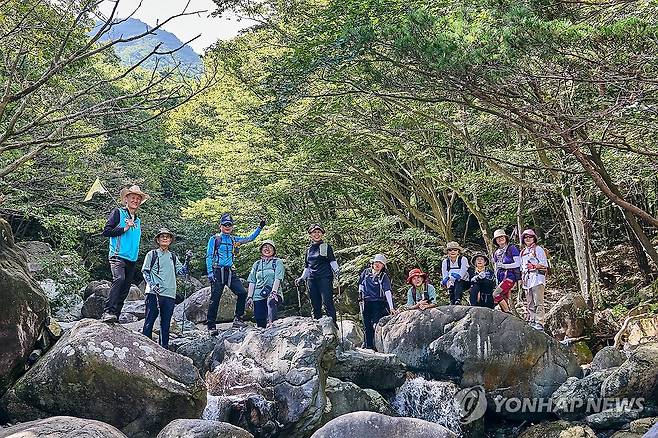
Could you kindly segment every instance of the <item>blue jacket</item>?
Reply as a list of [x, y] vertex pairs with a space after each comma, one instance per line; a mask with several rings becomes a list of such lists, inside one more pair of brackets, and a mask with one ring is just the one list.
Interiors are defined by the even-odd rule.
[[207, 266], [207, 273], [213, 272], [213, 268], [222, 267], [233, 267], [234, 263], [234, 254], [236, 246], [253, 241], [261, 233], [261, 228], [257, 227], [253, 233], [249, 236], [245, 237], [223, 234], [222, 233], [211, 236], [208, 242], [206, 262]]
[[141, 219], [135, 214], [134, 226], [125, 231], [126, 220], [130, 217], [129, 212], [127, 208], [115, 208], [109, 215], [102, 234], [106, 237], [110, 237], [109, 244], [109, 257], [117, 256], [129, 261], [135, 262], [138, 257], [141, 234]]

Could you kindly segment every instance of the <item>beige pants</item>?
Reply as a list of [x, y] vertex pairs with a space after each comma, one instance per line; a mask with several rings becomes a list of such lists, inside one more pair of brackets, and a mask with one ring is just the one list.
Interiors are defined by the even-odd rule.
[[544, 298], [545, 284], [540, 284], [526, 290], [526, 299], [528, 314], [528, 322], [532, 324], [534, 323], [541, 324], [543, 327], [545, 320], [545, 313]]

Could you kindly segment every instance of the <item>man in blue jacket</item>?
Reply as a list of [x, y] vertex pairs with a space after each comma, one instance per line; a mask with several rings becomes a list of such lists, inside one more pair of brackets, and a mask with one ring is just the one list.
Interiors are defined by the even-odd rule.
[[220, 233], [211, 236], [208, 243], [206, 260], [207, 266], [208, 278], [211, 284], [211, 296], [207, 318], [207, 327], [211, 334], [216, 334], [216, 321], [220, 298], [226, 285], [237, 297], [234, 322], [234, 326], [241, 327], [245, 325], [242, 319], [245, 309], [247, 292], [235, 272], [234, 258], [240, 245], [253, 241], [258, 236], [265, 225], [265, 221], [261, 220], [259, 225], [249, 237], [239, 237], [232, 234], [234, 222], [231, 214], [223, 213], [220, 220]]
[[135, 185], [121, 190], [120, 197], [125, 206], [113, 209], [108, 218], [102, 233], [104, 237], [109, 237], [109, 261], [113, 279], [111, 287], [101, 320], [110, 323], [117, 322], [126, 298], [129, 292], [134, 275], [141, 237], [141, 221], [136, 213], [138, 209], [149, 197], [146, 193], [142, 192], [139, 186]]

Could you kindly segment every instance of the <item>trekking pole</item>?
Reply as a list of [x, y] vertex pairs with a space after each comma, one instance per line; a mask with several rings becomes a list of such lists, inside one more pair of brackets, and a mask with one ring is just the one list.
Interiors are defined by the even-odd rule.
[[190, 281], [189, 266], [193, 253], [190, 249], [186, 253], [184, 265], [185, 269], [184, 285], [183, 289], [184, 295], [182, 316], [181, 329], [181, 335], [184, 335], [184, 330], [186, 318], [186, 302], [188, 289]]
[[[343, 321], [342, 314], [339, 309], [339, 306], [337, 306], [337, 312], [339, 317], [340, 323], [341, 341], [341, 345], [344, 345], [344, 340]], [[337, 276], [338, 292], [338, 303], [340, 306], [342, 294], [341, 291], [341, 287], [339, 278]]]

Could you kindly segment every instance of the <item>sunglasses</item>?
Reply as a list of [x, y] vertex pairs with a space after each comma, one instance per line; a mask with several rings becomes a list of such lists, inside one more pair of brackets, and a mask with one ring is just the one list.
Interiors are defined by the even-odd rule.
[[460, 250], [458, 249], [449, 249], [448, 252], [457, 252]]

